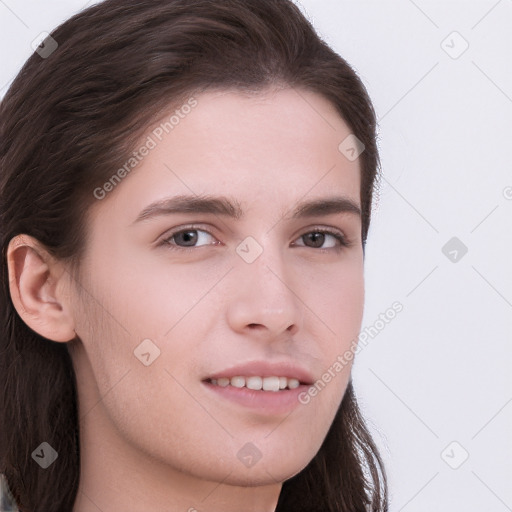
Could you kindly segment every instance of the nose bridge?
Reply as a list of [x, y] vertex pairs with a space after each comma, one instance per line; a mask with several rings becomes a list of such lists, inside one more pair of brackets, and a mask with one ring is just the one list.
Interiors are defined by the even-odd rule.
[[275, 238], [271, 235], [262, 237], [260, 242], [251, 237], [247, 237], [237, 248], [238, 259], [235, 264], [235, 289], [230, 304], [230, 318], [235, 328], [242, 329], [247, 326], [259, 325], [266, 328], [276, 335], [287, 330], [290, 326], [294, 326], [294, 331], [300, 326], [302, 312], [297, 294], [293, 289], [292, 274], [285, 260], [285, 255], [281, 247], [276, 243]]

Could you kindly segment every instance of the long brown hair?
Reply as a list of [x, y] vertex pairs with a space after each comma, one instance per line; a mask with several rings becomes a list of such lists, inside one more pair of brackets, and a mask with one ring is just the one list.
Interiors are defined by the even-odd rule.
[[[58, 46], [51, 54], [34, 53], [23, 66], [0, 105], [0, 240], [2, 251], [0, 278], [0, 473], [4, 474], [21, 511], [70, 512], [76, 499], [80, 474], [77, 386], [67, 344], [49, 341], [30, 329], [19, 317], [10, 298], [6, 254], [9, 241], [21, 232], [37, 238], [53, 255], [78, 267], [87, 238], [85, 213], [96, 199], [92, 190], [105, 183], [134, 150], [136, 142], [169, 105], [208, 89], [260, 90], [278, 84], [314, 91], [330, 101], [365, 148], [360, 157], [361, 169], [362, 242], [364, 250], [370, 219], [371, 205], [380, 166], [376, 140], [376, 116], [364, 85], [347, 62], [325, 44], [295, 4], [288, 0], [106, 0], [74, 16], [51, 33]], [[384, 512], [387, 508], [387, 486], [382, 460], [360, 413], [350, 381], [334, 421], [319, 452], [304, 470], [284, 483], [276, 511]], [[31, 453], [44, 439], [58, 451], [58, 462], [43, 470], [31, 459]]]

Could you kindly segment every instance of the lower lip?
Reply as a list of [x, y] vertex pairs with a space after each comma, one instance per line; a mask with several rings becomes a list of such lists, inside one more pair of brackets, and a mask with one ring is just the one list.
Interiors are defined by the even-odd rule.
[[239, 388], [229, 385], [225, 387], [214, 385], [208, 382], [202, 382], [208, 389], [225, 399], [257, 412], [269, 415], [281, 415], [289, 413], [295, 409], [300, 403], [298, 397], [300, 393], [308, 389], [310, 386], [301, 384], [295, 389], [288, 389], [277, 391], [252, 390], [245, 387]]

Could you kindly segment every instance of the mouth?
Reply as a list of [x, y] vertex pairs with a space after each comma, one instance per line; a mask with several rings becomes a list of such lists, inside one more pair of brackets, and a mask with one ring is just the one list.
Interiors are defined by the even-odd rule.
[[288, 413], [300, 404], [298, 397], [300, 393], [306, 390], [313, 384], [314, 380], [307, 370], [291, 364], [269, 364], [265, 362], [255, 362], [239, 366], [213, 374], [202, 380], [203, 385], [212, 393], [212, 397], [226, 401], [237, 407], [264, 415], [275, 415], [280, 416]]

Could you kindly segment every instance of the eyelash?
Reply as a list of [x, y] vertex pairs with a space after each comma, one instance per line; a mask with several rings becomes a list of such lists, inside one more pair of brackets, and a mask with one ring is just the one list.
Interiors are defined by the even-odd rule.
[[[347, 238], [339, 231], [318, 227], [306, 232], [297, 238], [301, 238], [308, 234], [317, 233], [327, 234], [332, 236], [339, 242], [339, 246], [328, 248], [321, 248], [309, 247], [305, 245], [300, 247], [308, 248], [323, 252], [335, 251], [339, 252], [346, 248], [351, 246], [351, 244]], [[202, 246], [182, 247], [171, 243], [171, 240], [177, 235], [189, 231], [202, 231], [207, 233], [213, 237], [213, 236], [210, 232], [195, 225], [190, 225], [175, 231], [174, 231], [162, 241], [159, 245], [165, 245], [172, 250], [188, 252], [196, 250], [200, 247], [210, 246], [216, 244], [209, 244]]]

